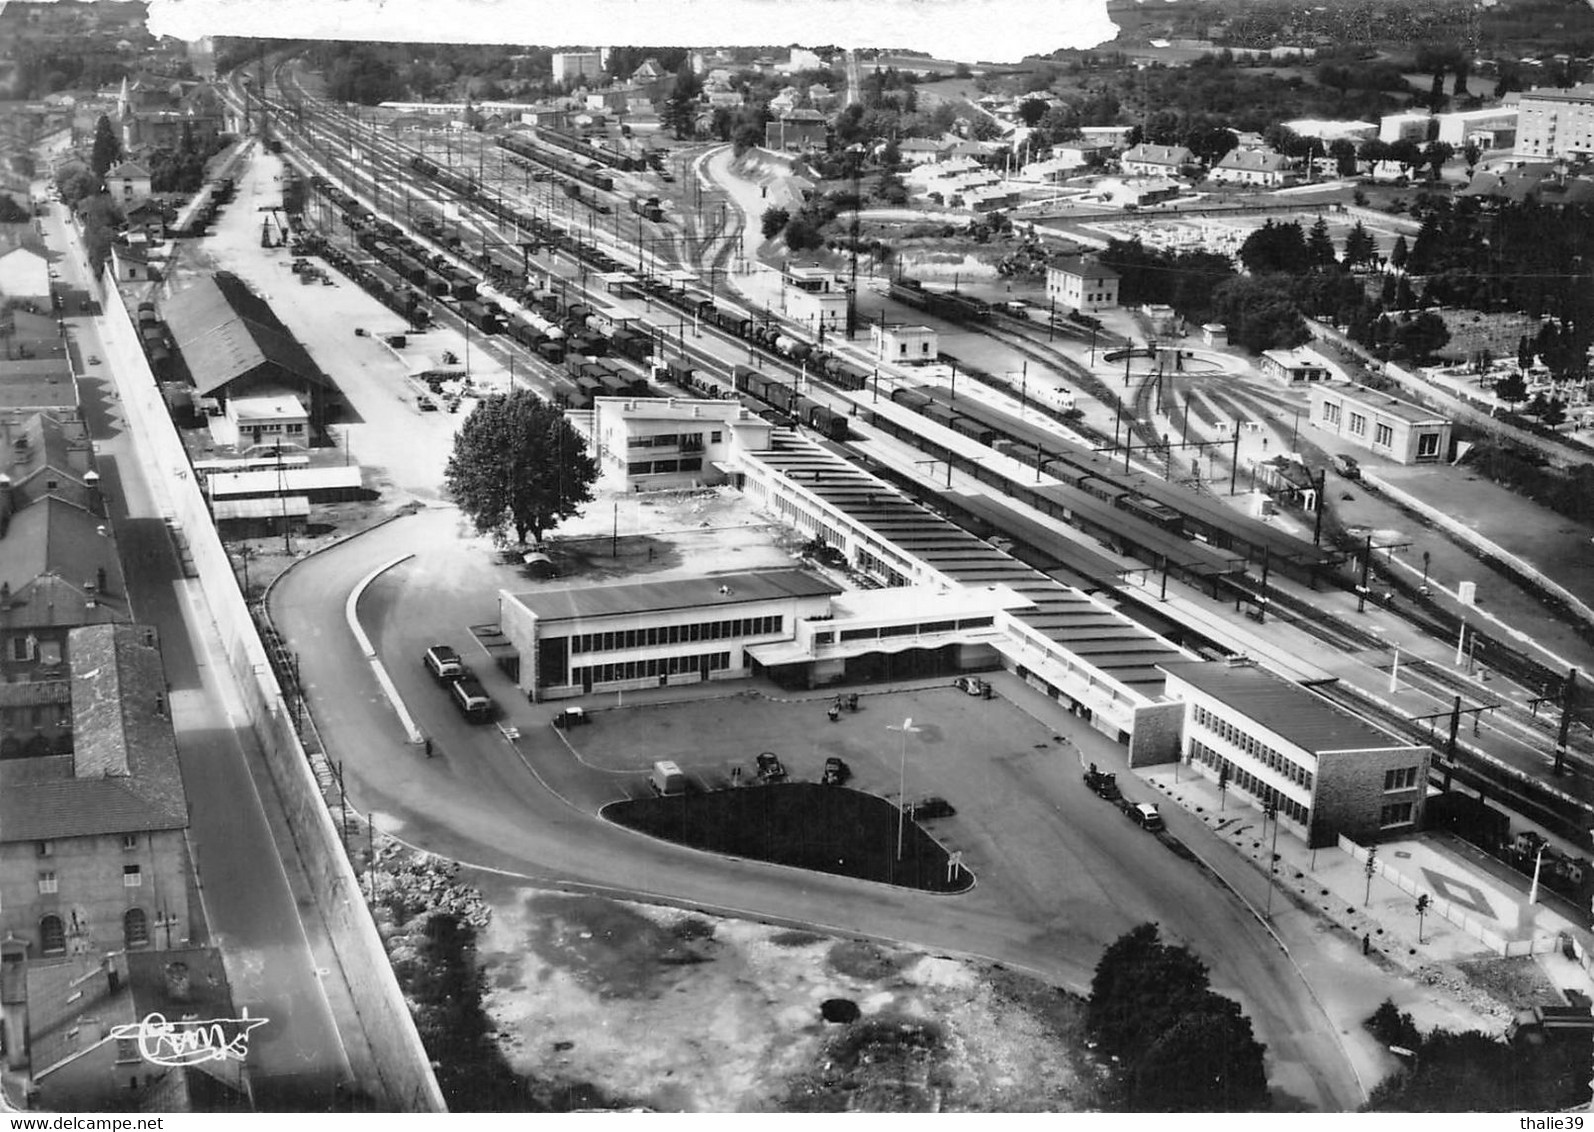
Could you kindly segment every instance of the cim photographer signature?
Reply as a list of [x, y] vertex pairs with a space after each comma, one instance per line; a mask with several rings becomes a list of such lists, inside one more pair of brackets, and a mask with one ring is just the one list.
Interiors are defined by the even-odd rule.
[[253, 1031], [269, 1023], [267, 1018], [251, 1018], [246, 1008], [241, 1018], [171, 1021], [158, 1012], [148, 1014], [141, 1021], [115, 1026], [111, 1033], [112, 1038], [137, 1040], [143, 1060], [157, 1065], [175, 1067], [230, 1060], [242, 1061], [247, 1058], [250, 1037]]

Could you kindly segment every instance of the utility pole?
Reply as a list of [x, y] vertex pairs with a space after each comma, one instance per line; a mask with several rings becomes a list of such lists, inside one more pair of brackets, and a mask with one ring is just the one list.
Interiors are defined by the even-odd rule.
[[1268, 867], [1267, 900], [1264, 918], [1271, 919], [1271, 903], [1273, 895], [1276, 854], [1276, 848], [1278, 833], [1278, 808], [1276, 802], [1269, 802], [1264, 811], [1265, 817], [1273, 823], [1273, 830]]
[[1562, 692], [1561, 717], [1556, 746], [1553, 773], [1558, 776], [1563, 773], [1569, 732], [1573, 711], [1573, 702], [1577, 679], [1577, 668], [1571, 668], [1563, 685]]

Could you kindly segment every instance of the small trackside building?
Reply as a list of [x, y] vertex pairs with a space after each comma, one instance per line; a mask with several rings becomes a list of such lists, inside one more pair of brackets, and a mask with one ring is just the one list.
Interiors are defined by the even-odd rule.
[[1431, 748], [1409, 743], [1302, 686], [1243, 661], [1171, 663], [1159, 665], [1167, 675], [1166, 699], [1184, 705], [1178, 759], [1213, 781], [1223, 781], [1227, 795], [1262, 808], [1276, 803], [1280, 819], [1313, 848], [1333, 846], [1340, 835], [1363, 844], [1409, 833], [1420, 826], [1428, 782]]
[[1116, 271], [1093, 261], [1076, 257], [1065, 257], [1057, 260], [1048, 267], [1046, 289], [1047, 299], [1081, 312], [1091, 312], [1117, 307], [1120, 277]]
[[1260, 370], [1264, 375], [1291, 385], [1298, 384], [1311, 384], [1331, 381], [1332, 375], [1328, 368], [1320, 362], [1297, 351], [1270, 349], [1261, 354]]
[[1364, 386], [1352, 385], [1348, 387], [1316, 388], [1311, 391], [1310, 423], [1314, 427], [1404, 465], [1437, 462], [1448, 459], [1451, 446], [1451, 421], [1435, 412]]
[[641, 688], [743, 678], [750, 674], [749, 647], [793, 638], [799, 620], [830, 615], [830, 600], [840, 589], [816, 575], [795, 569], [731, 574], [663, 582], [577, 587], [519, 593], [500, 592], [500, 628], [518, 658], [518, 686], [534, 701]]
[[939, 352], [938, 333], [932, 328], [919, 325], [883, 325], [876, 323], [871, 326], [871, 352], [877, 361], [907, 365], [935, 363]]

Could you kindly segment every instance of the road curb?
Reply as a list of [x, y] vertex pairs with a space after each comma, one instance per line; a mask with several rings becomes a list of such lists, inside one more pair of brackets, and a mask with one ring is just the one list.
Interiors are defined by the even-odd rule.
[[392, 568], [414, 557], [413, 553], [407, 553], [377, 567], [355, 585], [345, 600], [345, 619], [375, 677], [393, 708], [411, 743], [420, 744], [425, 739], [407, 709], [383, 663], [377, 656], [369, 638], [358, 621], [357, 604], [371, 583]]

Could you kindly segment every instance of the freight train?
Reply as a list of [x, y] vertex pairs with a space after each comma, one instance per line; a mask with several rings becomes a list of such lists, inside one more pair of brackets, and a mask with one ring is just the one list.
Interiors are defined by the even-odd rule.
[[590, 169], [568, 156], [541, 148], [525, 138], [512, 136], [497, 138], [497, 144], [509, 152], [530, 160], [574, 180], [606, 192], [612, 192], [614, 188], [613, 176], [605, 171]]

